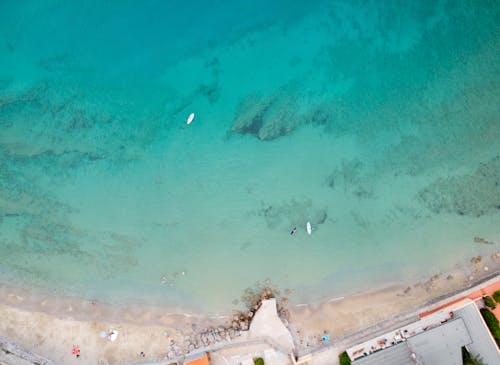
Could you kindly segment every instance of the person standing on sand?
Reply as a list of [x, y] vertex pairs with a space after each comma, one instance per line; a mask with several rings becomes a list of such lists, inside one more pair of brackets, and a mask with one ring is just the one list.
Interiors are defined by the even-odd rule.
[[79, 346], [73, 345], [72, 354], [75, 355], [76, 358], [79, 358], [80, 356], [80, 351]]

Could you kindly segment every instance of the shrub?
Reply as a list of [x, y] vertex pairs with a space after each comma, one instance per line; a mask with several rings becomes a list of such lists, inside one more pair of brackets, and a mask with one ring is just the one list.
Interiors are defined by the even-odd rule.
[[482, 357], [480, 355], [476, 355], [472, 360], [472, 365], [488, 365], [484, 363]]
[[351, 361], [349, 357], [345, 351], [339, 355], [340, 363], [340, 365], [350, 365], [351, 363]]
[[494, 292], [493, 295], [492, 294], [494, 300], [498, 303], [500, 303], [500, 290], [498, 290]]
[[496, 307], [494, 300], [490, 297], [489, 296], [485, 296], [484, 295], [483, 300], [486, 306], [490, 308], [495, 309]]
[[472, 363], [472, 358], [469, 352], [464, 345], [461, 349], [462, 351], [462, 355], [463, 363], [464, 365], [468, 365]]
[[478, 355], [474, 357], [472, 357], [468, 350], [467, 350], [465, 346], [463, 347], [462, 348], [462, 353], [463, 365], [485, 365], [480, 355]]
[[257, 365], [264, 365], [264, 360], [261, 358], [257, 358], [255, 359], [254, 360], [254, 364]]
[[481, 308], [480, 311], [492, 335], [495, 339], [497, 343], [498, 346], [500, 346], [500, 331], [499, 322], [495, 315], [486, 308]]

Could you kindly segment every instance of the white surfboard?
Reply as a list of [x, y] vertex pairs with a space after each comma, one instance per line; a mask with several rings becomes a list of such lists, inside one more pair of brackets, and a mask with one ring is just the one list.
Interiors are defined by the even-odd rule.
[[116, 330], [112, 330], [109, 336], [109, 339], [113, 342], [117, 339], [118, 335], [118, 331]]
[[310, 222], [308, 221], [306, 225], [307, 232], [310, 236], [312, 232], [312, 227]]
[[187, 125], [191, 124], [191, 123], [194, 119], [195, 115], [196, 114], [192, 113], [188, 116], [187, 121]]

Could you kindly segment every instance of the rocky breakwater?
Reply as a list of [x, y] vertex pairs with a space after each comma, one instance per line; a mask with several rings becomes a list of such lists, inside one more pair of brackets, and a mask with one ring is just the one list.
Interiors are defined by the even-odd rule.
[[184, 342], [180, 347], [171, 342], [167, 356], [169, 358], [174, 358], [178, 356], [182, 353], [187, 354], [200, 351], [198, 349], [214, 347], [225, 343], [229, 343], [242, 337], [245, 332], [249, 330], [252, 319], [264, 300], [276, 298], [278, 305], [278, 313], [282, 321], [287, 325], [290, 317], [290, 313], [286, 307], [287, 302], [287, 298], [281, 296], [279, 290], [270, 287], [266, 287], [259, 291], [252, 289], [247, 289], [241, 300], [245, 305], [246, 309], [242, 310], [234, 310], [229, 323], [214, 327], [210, 327], [199, 330], [193, 325], [194, 333], [185, 337]]

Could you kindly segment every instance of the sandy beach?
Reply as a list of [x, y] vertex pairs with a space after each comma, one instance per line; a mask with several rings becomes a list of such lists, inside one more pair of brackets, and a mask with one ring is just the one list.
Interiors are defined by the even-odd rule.
[[434, 274], [426, 280], [407, 285], [397, 284], [375, 290], [352, 295], [341, 299], [334, 298], [330, 301], [311, 305], [291, 308], [291, 315], [292, 319], [290, 327], [295, 337], [299, 352], [304, 353], [310, 349], [322, 346], [321, 339], [324, 332], [328, 332], [333, 340], [337, 340], [380, 322], [392, 319], [399, 314], [417, 307], [436, 299], [459, 290], [473, 285], [485, 277], [500, 269], [500, 264], [496, 263], [487, 264], [488, 270], [484, 271], [484, 264], [472, 277], [468, 270], [463, 269], [457, 269], [451, 272]]
[[[95, 301], [88, 301], [51, 295], [33, 295], [18, 288], [3, 285], [0, 290], [0, 335], [17, 344], [58, 364], [127, 364], [138, 362], [174, 359], [203, 346], [199, 334], [212, 328], [228, 327], [231, 321], [231, 314], [209, 317], [190, 314], [169, 314], [169, 309], [153, 307], [117, 307]], [[451, 272], [434, 274], [424, 281], [408, 284], [399, 283], [375, 290], [332, 299], [314, 304], [284, 304], [289, 313], [289, 328], [294, 337], [298, 353], [302, 354], [322, 346], [320, 338], [326, 332], [331, 335], [332, 340], [336, 340], [374, 324], [391, 318], [400, 313], [428, 302], [433, 299], [471, 285], [485, 277], [500, 270], [500, 256], [496, 254], [483, 258], [479, 262], [473, 259], [467, 264]], [[113, 329], [119, 333], [115, 342], [101, 336]], [[81, 348], [81, 356], [77, 359], [70, 353], [74, 344]], [[238, 331], [231, 333], [233, 339], [238, 338]], [[145, 357], [139, 355], [144, 351]]]

